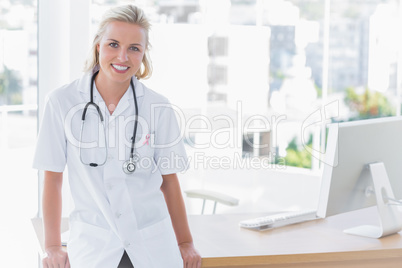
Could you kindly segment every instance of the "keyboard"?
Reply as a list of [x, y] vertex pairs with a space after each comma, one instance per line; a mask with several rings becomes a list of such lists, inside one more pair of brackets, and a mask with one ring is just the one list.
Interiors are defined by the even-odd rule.
[[240, 227], [244, 228], [260, 230], [265, 230], [288, 225], [307, 221], [317, 219], [316, 210], [303, 210], [301, 211], [297, 211], [287, 212], [276, 214], [271, 215], [242, 221], [239, 224]]

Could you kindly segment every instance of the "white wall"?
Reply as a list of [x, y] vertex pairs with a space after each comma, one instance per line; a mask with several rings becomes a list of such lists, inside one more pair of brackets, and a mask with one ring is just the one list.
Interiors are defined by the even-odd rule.
[[147, 86], [169, 98], [172, 103], [184, 109], [192, 108], [190, 109], [198, 108], [205, 106], [208, 89], [207, 78], [207, 63], [208, 59], [207, 42], [207, 34], [203, 25], [173, 24], [157, 24], [152, 26], [150, 37], [150, 41], [152, 45], [150, 53], [154, 68], [153, 76], [144, 82]]
[[243, 109], [246, 114], [265, 114], [268, 106], [269, 82], [269, 70], [270, 58], [269, 54], [270, 34], [269, 27], [233, 26], [229, 26], [228, 31], [229, 44], [228, 51], [228, 90], [227, 94], [228, 98], [228, 107], [236, 110], [237, 101], [241, 99]]
[[[90, 41], [90, 0], [53, 1], [51, 0], [38, 0], [38, 119], [38, 123], [40, 126], [45, 102], [45, 97], [50, 91], [70, 82], [79, 77], [83, 68], [83, 64], [87, 54]], [[63, 193], [66, 202], [63, 202], [63, 216], [67, 216], [73, 204], [70, 198], [68, 180], [64, 178]], [[42, 192], [43, 176], [40, 172], [39, 177], [39, 216], [42, 216], [42, 209], [41, 200]]]

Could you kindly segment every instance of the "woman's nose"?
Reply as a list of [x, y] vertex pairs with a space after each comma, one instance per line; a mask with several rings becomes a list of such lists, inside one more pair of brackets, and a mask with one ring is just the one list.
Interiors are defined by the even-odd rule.
[[118, 58], [119, 60], [125, 62], [123, 61], [127, 61], [128, 60], [127, 53], [124, 49], [122, 49], [119, 51]]

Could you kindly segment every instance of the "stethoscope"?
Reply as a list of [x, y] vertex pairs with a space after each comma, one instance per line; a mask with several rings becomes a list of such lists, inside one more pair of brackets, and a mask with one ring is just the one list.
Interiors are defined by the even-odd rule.
[[[104, 119], [100, 109], [98, 105], [93, 102], [93, 87], [95, 78], [100, 71], [96, 71], [93, 75], [91, 79], [90, 94], [90, 101], [85, 106], [82, 115], [82, 120], [79, 147], [80, 160], [82, 164], [94, 167], [102, 166], [106, 163], [107, 159], [107, 153], [108, 155], [106, 140], [106, 131], [104, 123]], [[81, 148], [82, 149], [81, 143], [82, 141], [82, 136], [84, 128], [86, 113], [89, 106], [93, 105], [95, 107], [101, 121], [105, 134], [104, 136], [105, 140], [105, 160], [101, 163], [85, 163], [82, 158]], [[138, 107], [136, 97], [135, 89], [131, 78], [130, 83], [134, 95], [135, 113], [135, 120], [132, 140], [131, 145], [131, 149], [130, 153], [129, 160], [125, 161], [122, 166], [123, 170], [126, 174], [131, 174], [135, 171], [136, 167], [134, 159], [134, 155], [135, 139], [137, 130], [138, 118]]]

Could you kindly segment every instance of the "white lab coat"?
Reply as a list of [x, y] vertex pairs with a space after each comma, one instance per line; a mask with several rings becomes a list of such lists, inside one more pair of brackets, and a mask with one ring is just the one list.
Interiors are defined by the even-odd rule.
[[[128, 175], [123, 172], [122, 166], [129, 156], [133, 132], [135, 109], [131, 86], [124, 94], [112, 115], [108, 112], [102, 98], [94, 85], [94, 102], [98, 104], [105, 119], [105, 131], [100, 123], [95, 109], [92, 105], [88, 110], [82, 137], [82, 158], [84, 163], [91, 162], [101, 163], [107, 158], [106, 165], [93, 167], [81, 163], [78, 144], [80, 139], [82, 109], [90, 99], [90, 87], [91, 75], [87, 74], [70, 84], [53, 91], [48, 95], [38, 139], [33, 166], [37, 169], [63, 173], [66, 163], [68, 168], [69, 182], [74, 203], [74, 209], [70, 215], [70, 238], [68, 242], [68, 252], [72, 268], [106, 268], [117, 267], [125, 249], [135, 268], [165, 267], [170, 268], [182, 267], [182, 260], [164, 198], [160, 188], [162, 181], [162, 175], [181, 172], [186, 169], [187, 159], [183, 143], [180, 138], [181, 134], [174, 111], [166, 98], [146, 87], [133, 76], [139, 111], [139, 121], [136, 140], [136, 151], [140, 157], [137, 161], [137, 167], [134, 174]], [[168, 145], [162, 148], [157, 145]]]

